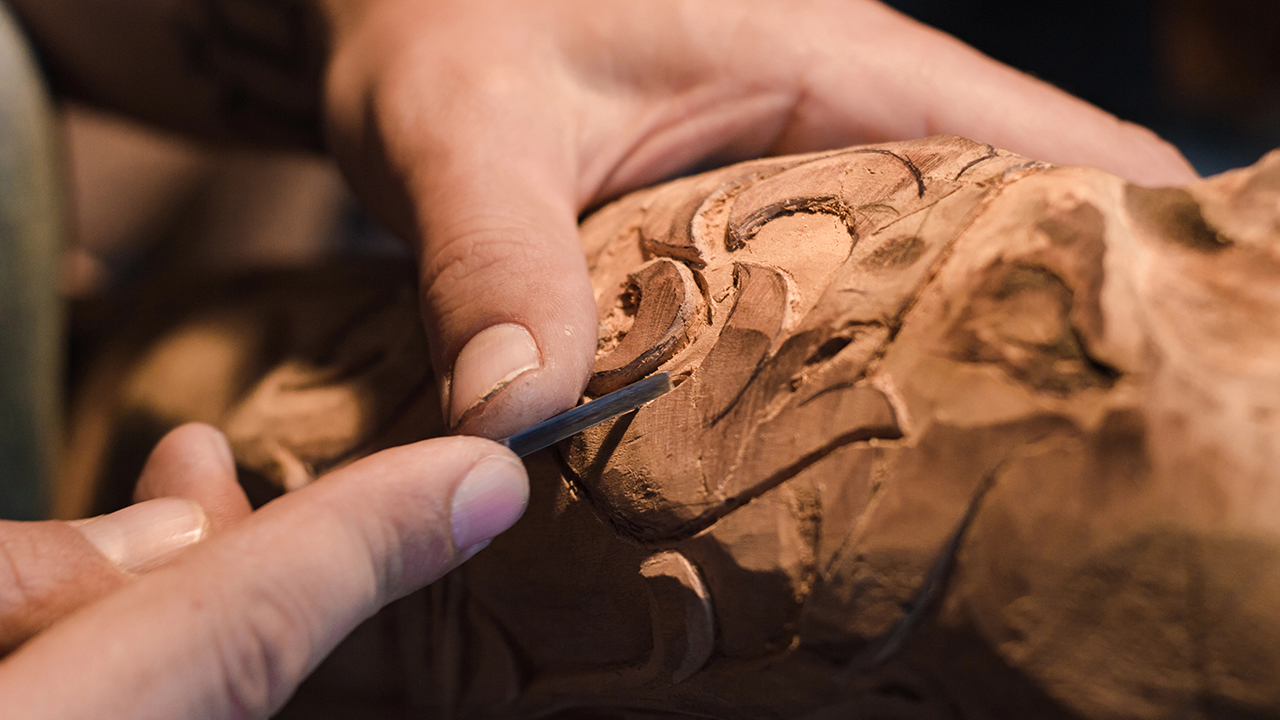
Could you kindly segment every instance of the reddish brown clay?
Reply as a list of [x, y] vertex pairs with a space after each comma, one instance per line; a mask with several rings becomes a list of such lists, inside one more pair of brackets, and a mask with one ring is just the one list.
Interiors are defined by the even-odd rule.
[[[1280, 707], [1280, 210], [1280, 155], [1183, 189], [1143, 189], [1096, 170], [1051, 167], [953, 137], [740, 164], [636, 193], [600, 210], [581, 227], [600, 306], [601, 332], [593, 395], [664, 368], [678, 380], [675, 392], [530, 460], [534, 493], [527, 517], [459, 571], [376, 619], [323, 670], [295, 707], [421, 705], [439, 717], [722, 717], [726, 718], [1275, 716]], [[222, 424], [249, 474], [279, 488], [295, 487], [333, 466], [393, 443], [442, 431], [409, 292], [385, 294], [388, 283], [351, 275], [230, 302], [216, 299], [137, 340], [100, 371], [81, 404], [68, 497], [85, 497], [123, 444], [147, 445], [139, 431], [199, 418]], [[182, 344], [197, 336], [222, 349], [221, 385], [183, 404], [174, 388], [212, 387]]]

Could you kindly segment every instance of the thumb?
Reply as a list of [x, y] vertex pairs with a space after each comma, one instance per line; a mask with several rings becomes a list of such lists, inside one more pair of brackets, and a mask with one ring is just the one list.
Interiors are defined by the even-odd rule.
[[[245, 520], [185, 553], [178, 562], [149, 574], [42, 633], [9, 658], [0, 674], [0, 705], [14, 718], [166, 717], [265, 717], [282, 705], [300, 682], [347, 633], [385, 604], [442, 576], [519, 518], [528, 497], [527, 476], [516, 458], [498, 445], [476, 438], [443, 438], [387, 450], [351, 464], [298, 491], [271, 502]], [[52, 693], [51, 688], [66, 687], [66, 678], [74, 678], [73, 689]]]
[[587, 269], [579, 241], [572, 192], [549, 177], [548, 164], [533, 156], [493, 157], [491, 142], [478, 139], [454, 144], [481, 152], [446, 158], [418, 196], [423, 220], [421, 252], [422, 309], [441, 383], [443, 409], [451, 428], [469, 434], [496, 437], [508, 435], [576, 404], [590, 372], [596, 341], [596, 312]]
[[[546, 59], [523, 41], [493, 42], [483, 63], [461, 63], [441, 25], [424, 22], [423, 3], [383, 3], [345, 17], [326, 82], [327, 133], [334, 151], [365, 205], [419, 249], [421, 306], [446, 421], [457, 432], [494, 438], [510, 434], [575, 404], [587, 382], [596, 346], [596, 311], [577, 229], [580, 194], [574, 130], [579, 124], [561, 82], [531, 65], [530, 54]], [[504, 12], [499, 8], [467, 8], [467, 17]], [[403, 48], [395, 38], [413, 37]]]

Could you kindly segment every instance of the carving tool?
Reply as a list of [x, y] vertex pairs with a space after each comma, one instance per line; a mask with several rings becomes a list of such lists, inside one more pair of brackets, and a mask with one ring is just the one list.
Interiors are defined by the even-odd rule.
[[661, 372], [548, 419], [500, 441], [519, 456], [523, 457], [606, 421], [637, 409], [673, 389], [669, 372]]

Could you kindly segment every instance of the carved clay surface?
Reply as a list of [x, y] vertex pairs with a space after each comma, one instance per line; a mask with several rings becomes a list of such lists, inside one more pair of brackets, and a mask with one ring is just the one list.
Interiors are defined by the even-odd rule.
[[[600, 394], [664, 368], [679, 387], [650, 405], [529, 459], [534, 489], [527, 517], [459, 571], [369, 623], [303, 690], [294, 711], [412, 705], [435, 717], [1043, 717], [1270, 716], [1280, 712], [1280, 328], [1280, 155], [1184, 189], [1142, 189], [1096, 170], [1052, 167], [955, 137], [745, 163], [632, 194], [599, 211], [581, 226], [601, 316], [598, 362], [587, 393]], [[350, 271], [201, 301], [128, 340], [97, 373], [80, 402], [64, 509], [135, 470], [122, 447], [146, 447], [146, 434], [194, 418], [224, 426], [247, 476], [282, 491], [379, 447], [443, 431], [408, 284]]]

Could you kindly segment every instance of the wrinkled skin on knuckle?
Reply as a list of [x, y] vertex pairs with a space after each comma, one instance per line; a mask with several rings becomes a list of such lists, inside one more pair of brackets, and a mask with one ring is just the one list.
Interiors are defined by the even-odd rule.
[[[221, 691], [232, 711], [232, 717], [262, 717], [282, 707], [317, 658], [315, 639], [319, 634], [311, 615], [292, 593], [271, 580], [258, 587], [243, 612], [223, 615], [215, 620], [213, 647], [217, 654], [216, 672], [221, 681]], [[238, 600], [228, 599], [223, 606]]]
[[[447, 511], [435, 507], [423, 511], [424, 520], [389, 521], [384, 541], [389, 560], [381, 566], [371, 568], [376, 593], [372, 607], [382, 607], [418, 589], [424, 584], [433, 582], [453, 567], [456, 552], [449, 533], [449, 519]], [[407, 525], [419, 525], [424, 522], [439, 530], [429, 534], [426, 538], [416, 537]]]
[[462, 321], [477, 298], [503, 297], [505, 289], [520, 284], [522, 269], [526, 269], [538, 259], [536, 251], [525, 238], [529, 232], [515, 227], [494, 227], [465, 231], [431, 249], [423, 264], [422, 298], [425, 312], [437, 327], [446, 327]]
[[[446, 500], [433, 489], [424, 491], [411, 498], [403, 498], [393, 507], [388, 507], [371, 514], [377, 518], [352, 529], [352, 544], [360, 549], [356, 554], [360, 561], [360, 569], [349, 574], [368, 590], [366, 604], [369, 616], [377, 609], [416, 589], [423, 579], [424, 572], [434, 574], [436, 569], [446, 567], [453, 555], [453, 548], [448, 539], [449, 517]], [[423, 527], [434, 529], [425, 538], [421, 537]]]

